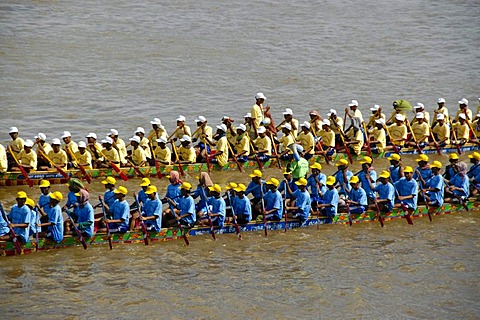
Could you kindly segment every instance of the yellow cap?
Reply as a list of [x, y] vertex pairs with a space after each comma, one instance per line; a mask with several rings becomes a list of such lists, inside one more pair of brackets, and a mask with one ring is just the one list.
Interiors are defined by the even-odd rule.
[[280, 186], [279, 185], [279, 181], [275, 178], [272, 178], [266, 182], [266, 184], [270, 184], [275, 186], [276, 187]]
[[49, 197], [60, 202], [63, 198], [63, 196], [59, 191], [54, 191], [56, 192], [50, 193]]
[[442, 168], [442, 163], [438, 161], [433, 161], [433, 164], [432, 162], [431, 167], [434, 167], [440, 169]]
[[27, 197], [27, 196], [26, 192], [22, 191], [18, 191], [20, 192], [17, 192], [17, 197], [15, 198], [19, 199], [18, 198], [22, 199], [26, 199]]
[[452, 153], [449, 155], [449, 159], [452, 160], [458, 160], [459, 158], [458, 154], [456, 153]]
[[401, 158], [399, 154], [394, 153], [389, 156], [391, 157], [388, 157], [389, 162], [391, 160], [399, 161]]
[[296, 185], [301, 186], [306, 186], [307, 184], [307, 180], [304, 178], [300, 178], [299, 180], [295, 182]]
[[404, 169], [404, 173], [413, 173], [413, 168], [410, 166], [406, 166]]
[[345, 159], [341, 159], [334, 165], [339, 166], [343, 166], [348, 165], [348, 161]]
[[209, 190], [212, 191], [216, 192], [221, 193], [222, 189], [220, 185], [216, 184], [212, 185], [214, 186], [209, 187]]
[[50, 186], [50, 182], [47, 180], [41, 180], [39, 186], [41, 188], [51, 187]]
[[149, 186], [150, 184], [151, 183], [149, 178], [143, 178], [141, 184], [139, 185], [143, 187], [145, 186]]
[[283, 173], [284, 175], [286, 174], [290, 174], [293, 172], [291, 171], [286, 167], [285, 168]]
[[416, 163], [417, 162], [423, 161], [428, 162], [429, 160], [428, 156], [424, 154], [420, 154], [418, 158], [415, 159]]
[[372, 158], [368, 156], [364, 156], [363, 158], [364, 159], [360, 161], [360, 164], [366, 164], [364, 163], [371, 164], [373, 162]]
[[380, 178], [384, 178], [388, 179], [390, 176], [390, 172], [386, 170], [383, 170], [379, 176]]
[[75, 193], [74, 195], [78, 197], [81, 196], [80, 192]]
[[187, 182], [183, 182], [181, 186], [181, 188], [187, 190], [191, 190], [192, 186], [191, 184]]
[[109, 176], [104, 180], [103, 179], [102, 184], [106, 185], [107, 184], [115, 185], [116, 181], [116, 179], [110, 176]]
[[145, 194], [149, 195], [150, 194], [156, 193], [157, 192], [157, 188], [156, 186], [150, 185], [149, 187], [148, 185], [146, 192], [145, 190]]
[[321, 164], [315, 162], [315, 163], [310, 166], [310, 168], [315, 169], [321, 170], [322, 168]]
[[358, 183], [359, 181], [359, 180], [358, 176], [352, 176], [349, 181], [351, 183]]
[[27, 205], [33, 208], [35, 205], [35, 203], [33, 199], [29, 198], [28, 197], [25, 203]]
[[246, 187], [245, 185], [240, 183], [239, 185], [238, 183], [238, 186], [234, 188], [234, 191], [239, 192], [244, 192], [246, 191]]
[[230, 182], [230, 184], [229, 182], [225, 188], [226, 190], [235, 189], [237, 187], [237, 183], [233, 182]]
[[250, 174], [250, 177], [262, 177], [262, 172], [259, 170], [254, 170], [252, 174]]
[[336, 181], [336, 178], [333, 176], [328, 176], [326, 180], [326, 185], [334, 185]]
[[128, 193], [128, 189], [126, 187], [122, 186], [118, 186], [113, 192], [116, 194], [120, 194], [127, 195]]
[[469, 158], [473, 158], [477, 160], [480, 160], [480, 153], [476, 152], [471, 153], [473, 154], [468, 155]]

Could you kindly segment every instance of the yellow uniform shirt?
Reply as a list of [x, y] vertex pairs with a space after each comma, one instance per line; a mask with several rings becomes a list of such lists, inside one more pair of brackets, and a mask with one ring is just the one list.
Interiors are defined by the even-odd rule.
[[213, 128], [207, 125], [203, 128], [203, 132], [202, 130], [198, 130], [192, 137], [194, 140], [195, 138], [198, 140], [204, 142], [202, 139], [202, 134], [205, 133], [208, 139], [211, 140], [213, 135]]
[[353, 114], [353, 117], [359, 118], [360, 120], [360, 122], [364, 122], [362, 113], [361, 112], [358, 108], [357, 106], [357, 108]]
[[476, 138], [480, 137], [480, 122], [478, 118], [477, 120], [473, 121], [473, 123], [471, 124], [476, 136], [478, 137]]
[[4, 146], [0, 144], [0, 172], [6, 172], [8, 168], [7, 158], [6, 153], [5, 147]]
[[436, 117], [437, 114], [444, 114], [446, 124], [449, 120], [449, 113], [448, 109], [444, 106], [444, 107], [435, 110], [433, 120], [432, 118], [432, 123], [436, 123], [437, 122]]
[[398, 112], [395, 110], [392, 114], [386, 121], [386, 123], [390, 122], [391, 121], [395, 121], [395, 116], [398, 114], [400, 114], [404, 116], [405, 118], [406, 116], [406, 115], [404, 111], [402, 110], [399, 112]]
[[344, 122], [343, 119], [338, 116], [337, 116], [334, 121], [331, 117], [330, 120], [331, 124], [331, 128], [334, 132], [336, 134], [340, 134], [340, 131], [343, 130], [343, 126]]
[[67, 148], [73, 153], [77, 152], [78, 150], [78, 145], [72, 140], [73, 141], [69, 141], [71, 142], [67, 144], [64, 144], [63, 151], [64, 149], [67, 153], [68, 155]]
[[[236, 133], [236, 127], [233, 125], [231, 125], [231, 129], [229, 128], [227, 128], [226, 136], [231, 145], [235, 145], [236, 141], [236, 135], [233, 135], [231, 131], [231, 130]], [[252, 137], [252, 135], [249, 136]], [[248, 130], [247, 131], [248, 133]]]
[[106, 158], [106, 159], [115, 163], [121, 162], [120, 161], [119, 155], [117, 150], [113, 148], [110, 149], [112, 150], [103, 149], [102, 151]]
[[162, 137], [166, 140], [167, 140], [168, 136], [167, 132], [165, 129], [159, 128], [156, 131], [152, 129], [149, 133], [148, 135], [149, 139], [152, 143], [156, 143], [156, 140]]
[[405, 124], [402, 124], [399, 126], [395, 123], [388, 127], [388, 130], [390, 134], [392, 139], [396, 140], [397, 139], [404, 139], [401, 141], [396, 141], [394, 144], [397, 146], [402, 146], [404, 145], [404, 141], [407, 137], [407, 128]]
[[159, 147], [155, 148], [155, 159], [159, 160], [159, 161], [171, 163], [171, 151], [166, 145], [165, 149], [163, 149]]
[[[417, 142], [424, 138], [425, 136], [429, 136], [430, 132], [430, 128], [428, 124], [425, 122], [424, 121], [421, 125], [417, 122], [416, 122], [411, 125], [411, 126], [413, 133]], [[428, 142], [428, 138], [427, 138], [423, 141]]]
[[17, 156], [19, 152], [23, 150], [24, 146], [24, 140], [21, 138], [18, 137], [14, 140], [10, 141], [9, 145], [13, 152], [15, 156]]
[[85, 169], [92, 169], [91, 165], [92, 159], [91, 155], [88, 151], [84, 150], [86, 151], [82, 154], [80, 151], [75, 152], [75, 156], [78, 161], [79, 164], [88, 164], [88, 166], [84, 166]]
[[470, 129], [467, 123], [465, 122], [463, 125], [459, 122], [454, 124], [454, 129], [456, 133], [457, 140], [459, 140], [464, 139], [468, 141], [469, 139]]
[[374, 128], [371, 132], [374, 140], [379, 142], [376, 146], [378, 149], [379, 153], [381, 153], [385, 150], [386, 144], [386, 133], [384, 129], [383, 128], [381, 129]]
[[134, 165], [138, 165], [141, 163], [146, 161], [146, 155], [144, 149], [141, 147], [139, 145], [136, 149], [132, 149], [132, 161], [136, 164]]
[[[92, 159], [95, 160], [102, 159], [102, 156], [98, 150], [102, 150], [103, 148], [100, 143], [96, 142], [95, 143], [96, 148], [93, 145], [87, 144], [87, 146], [86, 150], [89, 152], [90, 152]], [[96, 152], [98, 156], [98, 157], [96, 156], [94, 151], [92, 150], [93, 148]]]
[[[424, 119], [427, 124], [430, 124], [430, 117], [428, 112], [426, 111], [423, 112], [424, 115]], [[410, 123], [413, 127], [413, 124], [417, 122], [417, 118], [415, 116]]]
[[64, 166], [67, 164], [68, 160], [66, 152], [60, 149], [57, 153], [53, 150], [48, 153], [48, 156], [53, 163], [58, 166]]
[[358, 130], [357, 133], [354, 133], [354, 131], [352, 127], [347, 133], [347, 137], [351, 140], [357, 141], [359, 143], [352, 144], [350, 145], [353, 149], [355, 153], [355, 154], [359, 155], [363, 146], [364, 142], [363, 134], [361, 130]]
[[115, 143], [118, 149], [117, 151], [118, 151], [121, 163], [125, 163], [127, 162], [125, 158], [127, 155], [126, 145], [123, 139], [119, 138], [118, 137]]
[[[466, 120], [472, 121], [473, 119], [473, 115], [471, 110], [467, 108], [466, 110], [466, 114], [468, 119]], [[457, 121], [458, 121], [459, 117], [460, 114], [463, 113], [461, 109], [458, 109], [455, 116], [454, 120]]]
[[224, 136], [218, 140], [216, 144], [216, 152], [222, 152], [222, 154], [216, 157], [217, 160], [221, 167], [227, 164], [228, 162], [228, 156], [229, 152], [228, 147], [228, 142], [226, 136]]
[[375, 113], [370, 116], [368, 124], [371, 125], [369, 126], [375, 125], [375, 120], [383, 119], [386, 120], [386, 117], [384, 113], [380, 113], [380, 115], [376, 115]]
[[149, 140], [144, 136], [141, 140], [139, 145], [143, 148], [145, 152], [145, 156], [148, 158], [152, 158], [149, 142]]
[[[249, 137], [252, 137], [250, 138], [254, 139], [258, 136], [257, 135], [253, 127], [249, 124], [245, 123], [246, 129], [246, 133], [248, 133]], [[236, 141], [236, 135], [235, 138], [233, 145], [235, 145]]]
[[185, 125], [184, 126], [184, 127], [178, 130], [177, 131], [174, 136], [174, 138], [179, 139], [183, 137], [183, 135], [186, 135], [191, 136], [191, 131], [189, 126]]
[[335, 134], [333, 130], [328, 131], [328, 132], [324, 130], [321, 130], [317, 132], [317, 137], [321, 137], [322, 139], [322, 144], [327, 147], [335, 147]]
[[311, 148], [311, 150], [307, 153], [311, 154], [314, 154], [315, 152], [315, 147], [314, 149], [315, 141], [313, 135], [310, 131], [306, 134], [302, 131], [299, 135], [297, 139], [297, 140], [302, 146], [304, 150]]
[[[49, 143], [45, 142], [44, 143], [42, 147], [43, 151], [48, 155], [49, 152], [53, 150], [53, 149]], [[39, 153], [40, 154], [38, 151], [40, 149], [37, 144], [35, 151], [36, 149], [37, 157]]]
[[288, 146], [294, 143], [294, 142], [293, 138], [291, 134], [287, 134], [289, 135], [284, 135], [283, 137], [279, 139], [280, 145], [282, 148], [282, 152], [288, 150], [288, 154], [292, 154], [293, 152], [289, 149], [288, 148]]
[[450, 144], [450, 128], [445, 123], [442, 125], [438, 124], [433, 127], [432, 131], [436, 136], [437, 137], [436, 141], [438, 142], [442, 141], [446, 138], [445, 142], [446, 144]]
[[[292, 132], [293, 137], [297, 137], [298, 135], [298, 130], [302, 128], [299, 127], [299, 123], [297, 119], [292, 119], [292, 121], [288, 122], [292, 127], [291, 134]], [[294, 128], [294, 125], [296, 129], [292, 129]]]
[[17, 158], [22, 165], [27, 165], [32, 167], [34, 171], [37, 167], [37, 156], [35, 152], [31, 151], [28, 153], [25, 152], [25, 150], [23, 150], [18, 154]]
[[258, 148], [257, 150], [261, 151], [262, 150], [267, 150], [266, 155], [271, 156], [272, 144], [270, 138], [266, 136], [263, 138], [262, 139], [259, 135], [253, 142], [254, 146]]
[[238, 138], [240, 139], [236, 141], [235, 148], [237, 154], [241, 154], [240, 153], [245, 151], [244, 156], [249, 156], [250, 154], [250, 150], [249, 137], [246, 135], [248, 134], [244, 134]]
[[251, 112], [251, 117], [254, 119], [256, 127], [258, 128], [261, 124], [261, 123], [264, 118], [263, 111], [263, 107], [262, 105], [258, 106], [257, 104], [254, 104], [251, 109], [250, 114]]
[[315, 121], [310, 121], [311, 126], [310, 129], [311, 132], [316, 134], [318, 131], [322, 130], [322, 120], [313, 120]]
[[196, 161], [196, 156], [195, 149], [192, 147], [184, 148], [186, 147], [180, 146], [178, 149], [179, 157], [184, 161], [188, 161], [192, 163], [195, 163]]

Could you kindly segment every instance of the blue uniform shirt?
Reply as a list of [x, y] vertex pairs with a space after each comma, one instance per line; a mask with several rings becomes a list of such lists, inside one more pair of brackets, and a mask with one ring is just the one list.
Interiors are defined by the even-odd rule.
[[469, 179], [465, 176], [460, 175], [462, 174], [457, 174], [450, 180], [450, 184], [456, 187], [461, 188], [462, 188], [462, 191], [456, 190], [453, 191], [455, 195], [460, 196], [468, 197], [469, 195]]
[[444, 181], [443, 177], [439, 174], [438, 175], [434, 175], [428, 182], [427, 180], [427, 186], [425, 187], [438, 189], [438, 191], [428, 191], [427, 194], [432, 202], [437, 201], [437, 202], [440, 207], [443, 203], [444, 199]]
[[3, 216], [3, 214], [0, 214], [0, 236], [1, 236], [5, 235], [9, 233], [9, 229], [8, 225]]
[[142, 213], [143, 216], [148, 217], [154, 216], [157, 218], [153, 220], [149, 220], [145, 221], [145, 223], [148, 227], [153, 226], [156, 232], [160, 231], [162, 223], [162, 204], [160, 200], [156, 199], [152, 200], [148, 199], [144, 202]]
[[273, 218], [277, 220], [281, 220], [283, 213], [283, 204], [282, 197], [279, 191], [277, 190], [272, 193], [270, 189], [264, 196], [265, 208], [266, 211], [273, 210], [271, 209], [276, 209], [276, 211], [272, 212], [273, 216]]
[[39, 204], [40, 208], [44, 209], [44, 207], [50, 203], [50, 193], [46, 195], [42, 194], [41, 194], [38, 201], [38, 206]]
[[296, 199], [295, 206], [299, 208], [297, 212], [299, 218], [303, 221], [304, 221], [309, 217], [310, 213], [311, 203], [311, 199], [310, 194], [306, 190], [303, 192], [299, 189], [292, 193], [293, 195]]
[[389, 202], [388, 204], [391, 209], [393, 207], [395, 199], [395, 189], [393, 185], [389, 182], [385, 183], [387, 184], [380, 183], [375, 187], [374, 191], [378, 192], [379, 199], [383, 200], [388, 198]]
[[325, 207], [324, 209], [327, 215], [328, 215], [332, 216], [337, 215], [338, 208], [339, 196], [338, 191], [334, 188], [332, 189], [327, 189], [327, 190], [324, 194], [323, 199], [325, 204], [330, 204], [333, 206], [329, 207]]
[[[30, 210], [30, 218], [29, 231], [30, 235], [36, 234], [37, 230], [38, 215], [36, 211], [34, 210]], [[40, 231], [39, 229], [38, 231]]]
[[[370, 198], [374, 199], [375, 198], [375, 194], [374, 192], [371, 188], [370, 183], [366, 176], [368, 174], [364, 172], [366, 171], [361, 171], [358, 175], [358, 177], [361, 183], [361, 187], [363, 188], [366, 193], [368, 198]], [[377, 179], [377, 173], [373, 170], [368, 173], [370, 176], [372, 180], [372, 181], [374, 185]]]
[[211, 213], [220, 214], [220, 216], [213, 217], [212, 220], [217, 226], [223, 226], [225, 220], [226, 214], [226, 205], [225, 200], [221, 197], [217, 198], [213, 197], [209, 197], [207, 202], [211, 207]]
[[[26, 204], [19, 208], [16, 203], [11, 209], [10, 213], [8, 215], [9, 220], [13, 224], [29, 224], [31, 219], [31, 211]], [[15, 227], [13, 229], [16, 235], [21, 238], [22, 242], [29, 242], [29, 227], [23, 228]]]
[[[423, 168], [423, 169], [417, 166], [416, 171], [417, 169], [420, 173], [420, 174], [425, 181], [428, 181], [433, 175], [433, 173], [431, 169], [429, 168]], [[418, 174], [415, 172], [414, 171], [413, 179], [418, 179]]]
[[92, 206], [88, 201], [83, 207], [81, 206], [76, 207], [74, 211], [78, 218], [77, 221], [79, 223], [89, 222], [92, 223], [88, 226], [84, 226], [86, 227], [79, 226], [79, 230], [83, 233], [86, 233], [88, 237], [92, 237], [94, 230], [94, 210]]
[[[347, 192], [343, 185], [344, 180], [343, 173], [344, 172], [340, 171], [336, 174], [336, 181], [339, 185], [340, 187], [339, 194], [347, 194]], [[347, 181], [345, 181], [346, 187], [347, 189], [351, 189], [351, 187], [349, 183], [350, 178], [354, 175], [353, 174], [351, 171], [347, 170], [346, 173]]]
[[320, 190], [318, 189], [318, 185], [313, 175], [310, 175], [307, 181], [307, 188], [311, 187], [310, 188], [310, 192], [312, 197], [319, 197], [320, 199], [319, 190], [323, 195], [327, 190], [326, 185], [326, 175], [322, 173], [320, 173], [317, 178], [322, 185], [321, 189]]
[[189, 216], [182, 218], [182, 221], [192, 225], [196, 222], [196, 217], [195, 204], [193, 198], [190, 196], [186, 196], [188, 197], [183, 197], [179, 198], [179, 202], [178, 206], [180, 211], [180, 215], [190, 214], [189, 215]]
[[251, 181], [247, 187], [245, 192], [245, 196], [249, 195], [250, 193], [252, 194], [254, 198], [261, 199], [262, 195], [262, 189], [260, 188], [262, 185], [264, 195], [266, 192], [265, 182], [262, 179], [261, 184], [261, 185], [254, 183], [256, 182]]
[[[167, 197], [171, 199], [176, 203], [178, 204], [180, 200], [181, 194], [181, 190], [180, 188], [181, 184], [169, 184], [167, 187], [167, 189], [165, 197]], [[170, 209], [173, 211], [175, 207], [171, 204], [169, 204]]]
[[390, 176], [393, 183], [396, 183], [400, 178], [400, 173], [399, 175], [400, 170], [400, 166], [393, 167], [395, 166], [391, 165], [390, 165], [389, 170], [390, 172]]
[[356, 190], [352, 187], [348, 195], [349, 196], [349, 200], [359, 203], [359, 205], [365, 206], [369, 205], [368, 204], [367, 196], [365, 190], [361, 187], [360, 187]]
[[145, 190], [143, 190], [143, 187], [138, 193], [138, 202], [143, 204], [147, 201], [148, 197], [146, 193], [145, 194]]
[[111, 223], [109, 224], [110, 228], [115, 229], [119, 229], [128, 230], [129, 226], [129, 222], [130, 206], [128, 202], [126, 200], [120, 201], [117, 199], [110, 208], [110, 212], [113, 216], [113, 220], [117, 220], [122, 219], [125, 221], [118, 223]]
[[244, 196], [241, 200], [238, 196], [233, 198], [233, 210], [235, 215], [239, 218], [248, 222], [252, 219], [252, 213], [250, 200], [246, 197]]
[[[476, 176], [480, 175], [480, 163], [476, 163], [478, 164], [473, 164], [470, 168], [468, 172], [468, 177], [471, 178], [478, 177]], [[479, 180], [474, 179], [477, 181]]]
[[417, 206], [418, 189], [418, 185], [416, 181], [412, 179], [409, 181], [404, 177], [397, 181], [394, 185], [400, 196], [407, 196], [411, 195], [415, 196], [411, 199], [403, 200], [403, 203], [409, 207], [410, 208], [416, 210]]
[[199, 185], [198, 185], [195, 191], [191, 193], [191, 196], [195, 199], [200, 196], [200, 200], [201, 201], [197, 202], [196, 207], [197, 211], [202, 210], [205, 212], [206, 212], [206, 201], [205, 197], [208, 193], [207, 192], [204, 188]]
[[45, 212], [48, 216], [49, 223], [50, 222], [54, 224], [50, 226], [48, 226], [48, 232], [52, 234], [51, 235], [52, 239], [56, 242], [60, 242], [63, 240], [64, 226], [64, 222], [63, 217], [60, 206], [58, 204], [52, 208], [49, 204], [49, 206], [45, 207]]
[[[293, 199], [292, 198], [288, 193], [286, 190], [285, 181], [282, 181], [280, 184], [280, 185], [277, 190], [281, 193], [283, 192], [287, 194], [287, 198], [289, 199]], [[288, 184], [292, 193], [297, 190], [298, 190], [298, 186], [295, 183], [293, 179], [292, 178], [289, 182], [288, 180]]]
[[116, 200], [115, 194], [114, 192], [110, 190], [106, 190], [104, 194], [104, 203], [110, 208]]
[[75, 196], [75, 192], [70, 191], [67, 195], [67, 200], [66, 204], [67, 208], [70, 208], [74, 206], [77, 202], [77, 196]]

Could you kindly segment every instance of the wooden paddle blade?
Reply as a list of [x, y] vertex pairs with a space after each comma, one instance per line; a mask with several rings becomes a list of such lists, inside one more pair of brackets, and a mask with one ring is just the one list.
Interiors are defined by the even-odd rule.
[[33, 182], [28, 175], [28, 173], [26, 171], [23, 167], [24, 166], [19, 165], [20, 170], [22, 173], [22, 174], [25, 178], [29, 187], [32, 188], [33, 188], [34, 183]]
[[113, 170], [117, 172], [123, 181], [128, 181], [128, 178], [121, 170], [117, 165], [111, 162], [109, 162], [109, 164], [112, 168]]
[[155, 160], [155, 164], [157, 176], [160, 179], [162, 179], [163, 175], [160, 169], [160, 167], [159, 163], [155, 158], [154, 162]]
[[407, 221], [407, 222], [409, 225], [413, 225], [413, 221], [412, 220], [409, 212], [407, 212], [409, 211], [405, 212], [405, 217]]
[[66, 179], [69, 180], [70, 178], [70, 177], [63, 169], [58, 166], [55, 166], [55, 167], [60, 174]]
[[79, 165], [80, 171], [81, 171], [83, 176], [89, 184], [93, 181], [92, 180], [90, 176], [88, 174], [83, 166], [84, 165]]

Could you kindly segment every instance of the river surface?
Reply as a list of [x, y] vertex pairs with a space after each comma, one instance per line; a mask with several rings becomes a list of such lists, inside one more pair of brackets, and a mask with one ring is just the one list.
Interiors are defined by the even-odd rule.
[[[255, 92], [264, 91], [276, 122], [284, 108], [292, 108], [299, 121], [306, 120], [308, 111], [316, 107], [324, 117], [329, 108], [336, 108], [341, 116], [350, 99], [357, 99], [365, 117], [371, 104], [382, 104], [388, 116], [395, 98], [424, 103], [431, 113], [438, 97], [444, 97], [452, 114], [460, 98], [466, 97], [475, 112], [480, 94], [480, 3], [476, 1], [275, 1], [268, 0], [220, 1], [16, 1], [0, 1], [0, 143], [8, 143], [8, 126], [18, 126], [22, 138], [31, 138], [39, 132], [46, 133], [49, 141], [68, 129], [77, 142], [89, 132], [96, 132], [101, 138], [111, 128], [119, 129], [121, 138], [128, 139], [138, 125], [147, 128], [152, 117], [159, 117], [170, 132], [179, 113], [185, 115], [190, 126], [198, 115], [205, 115], [211, 125], [217, 125], [224, 114], [233, 117], [238, 124], [254, 102]], [[208, 237], [193, 238], [188, 248], [180, 241], [142, 245], [118, 245], [110, 252], [107, 246], [68, 249], [0, 259], [0, 313], [2, 318], [217, 318], [271, 318], [480, 319], [479, 293], [480, 249], [477, 211], [414, 221], [414, 227], [402, 221], [388, 222], [383, 229], [376, 223], [347, 226], [325, 226], [270, 233], [267, 239], [260, 233], [246, 234], [241, 242], [232, 235], [221, 235], [215, 243]], [[38, 199], [39, 191], [20, 188], [0, 188], [0, 199], [9, 207], [19, 189]], [[245, 173], [213, 173], [214, 182], [249, 182]], [[90, 188], [97, 196], [103, 189], [97, 180]], [[138, 179], [126, 184], [130, 191], [138, 189]], [[265, 176], [280, 176], [279, 170], [266, 170]], [[165, 191], [166, 181], [154, 182]], [[336, 168], [326, 166], [325, 173], [333, 173]], [[387, 164], [381, 161], [376, 166], [378, 171]], [[56, 186], [55, 190], [67, 191], [64, 186]]]

